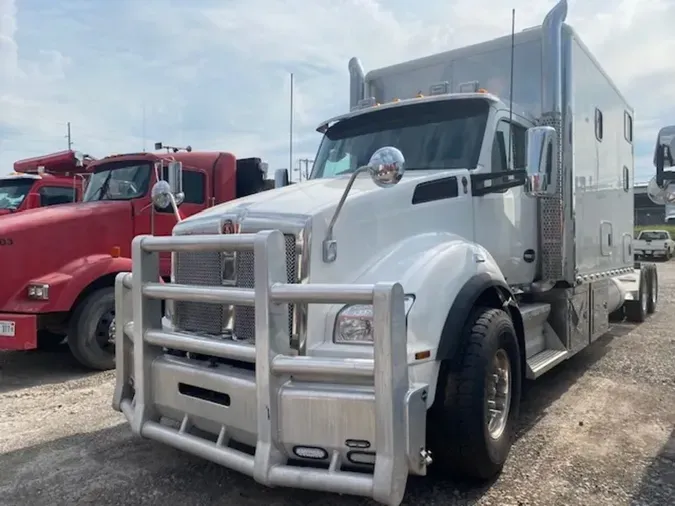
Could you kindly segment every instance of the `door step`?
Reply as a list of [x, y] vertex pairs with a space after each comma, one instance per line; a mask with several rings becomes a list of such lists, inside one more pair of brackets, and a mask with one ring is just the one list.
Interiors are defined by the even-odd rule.
[[565, 350], [545, 349], [538, 353], [527, 359], [527, 379], [536, 379], [557, 365], [569, 356], [569, 352]]

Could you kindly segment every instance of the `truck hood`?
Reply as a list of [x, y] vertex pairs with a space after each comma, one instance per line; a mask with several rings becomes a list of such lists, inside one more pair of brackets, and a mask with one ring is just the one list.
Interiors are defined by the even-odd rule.
[[[302, 214], [312, 216], [322, 215], [335, 209], [351, 176], [346, 175], [341, 177], [311, 180], [290, 185], [283, 188], [258, 193], [216, 206], [192, 216], [183, 221], [178, 227], [190, 226], [192, 222], [211, 219], [225, 213], [236, 211], [243, 211], [255, 213], [283, 213]], [[386, 192], [393, 199], [403, 198], [403, 194], [412, 194], [417, 184], [425, 180], [441, 178], [451, 171], [409, 171], [395, 187], [383, 189], [375, 185], [367, 173], [361, 174], [357, 177], [347, 199], [348, 203], [359, 201], [366, 203], [375, 192]]]
[[7, 214], [11, 214], [13, 212], [9, 209], [0, 209], [0, 216], [7, 215]]
[[[333, 237], [338, 243], [337, 261], [330, 263], [322, 262], [322, 243], [333, 215], [349, 180], [349, 176], [308, 181], [273, 190], [263, 192], [214, 207], [190, 217], [174, 227], [174, 235], [197, 233], [219, 233], [220, 219], [230, 216], [241, 223], [246, 231], [249, 222], [254, 228], [257, 218], [262, 217], [274, 223], [277, 219], [281, 229], [294, 214], [308, 217], [311, 235], [309, 269], [312, 282], [351, 282], [362, 272], [398, 244], [415, 236], [427, 234], [437, 235], [440, 230], [452, 233], [467, 240], [473, 240], [473, 228], [472, 199], [468, 198], [470, 173], [467, 169], [452, 170], [408, 171], [397, 185], [389, 188], [381, 188], [374, 184], [368, 174], [361, 174], [356, 179], [333, 230]], [[435, 191], [433, 187], [427, 186], [422, 199], [412, 200], [417, 188], [422, 184], [451, 177], [456, 177], [457, 192], [446, 196]]]
[[16, 212], [5, 215], [0, 223], [0, 231], [6, 233], [44, 227], [59, 226], [74, 220], [79, 224], [82, 220], [87, 220], [92, 215], [102, 216], [110, 213], [115, 214], [122, 208], [126, 209], [130, 206], [128, 202], [109, 202], [102, 202], [72, 203], [26, 210], [21, 212]]

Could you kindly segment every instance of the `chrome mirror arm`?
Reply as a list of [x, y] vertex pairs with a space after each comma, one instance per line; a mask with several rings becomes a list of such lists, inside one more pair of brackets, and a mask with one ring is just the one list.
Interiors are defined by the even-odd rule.
[[372, 171], [372, 167], [365, 165], [356, 169], [352, 174], [348, 182], [332, 217], [326, 232], [326, 234], [322, 244], [323, 254], [323, 261], [326, 263], [330, 263], [334, 261], [337, 255], [337, 243], [333, 238], [333, 230], [338, 217], [357, 176], [366, 171]]

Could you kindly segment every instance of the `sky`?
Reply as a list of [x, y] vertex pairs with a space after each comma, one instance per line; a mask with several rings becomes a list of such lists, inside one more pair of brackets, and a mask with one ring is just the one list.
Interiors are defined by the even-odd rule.
[[[294, 74], [293, 160], [314, 157], [321, 136], [314, 130], [322, 121], [348, 110], [349, 85], [347, 63], [350, 57], [358, 56], [367, 70], [509, 34], [512, 8], [516, 8], [516, 30], [539, 24], [555, 0], [427, 0], [422, 4], [408, 0], [77, 0], [0, 0], [0, 174], [10, 171], [13, 161], [67, 148], [67, 125], [70, 121], [74, 148], [98, 157], [116, 153], [152, 150], [154, 142], [234, 152], [238, 157], [258, 156], [269, 162], [271, 169], [289, 167], [290, 73]], [[573, 26], [635, 109], [636, 181], [647, 181], [653, 173], [652, 152], [659, 127], [675, 122], [675, 37], [671, 26], [675, 17], [674, 0], [639, 0], [569, 0], [568, 23]]]

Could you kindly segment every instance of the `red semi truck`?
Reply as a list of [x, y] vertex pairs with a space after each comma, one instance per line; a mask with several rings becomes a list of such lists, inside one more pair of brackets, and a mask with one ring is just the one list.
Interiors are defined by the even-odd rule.
[[[233, 154], [224, 152], [177, 152], [173, 153], [138, 153], [108, 156], [89, 164], [90, 177], [82, 202], [29, 210], [0, 218], [0, 265], [3, 281], [0, 285], [0, 350], [25, 350], [51, 347], [67, 339], [71, 352], [80, 363], [89, 368], [103, 370], [114, 368], [114, 280], [117, 273], [131, 270], [130, 248], [133, 237], [140, 234], [170, 235], [176, 220], [171, 207], [158, 209], [151, 200], [151, 188], [158, 179], [166, 180], [171, 170], [182, 169], [181, 216], [187, 217], [214, 205], [264, 190], [269, 187], [265, 179], [266, 165], [259, 158], [237, 159]], [[170, 278], [170, 259], [168, 255], [160, 260], [162, 278]]]
[[78, 201], [82, 199], [83, 188], [87, 177], [87, 167], [95, 159], [91, 157], [72, 150], [68, 150], [42, 156], [19, 160], [14, 163], [14, 172], [4, 176], [0, 176], [0, 216], [31, 209]]

